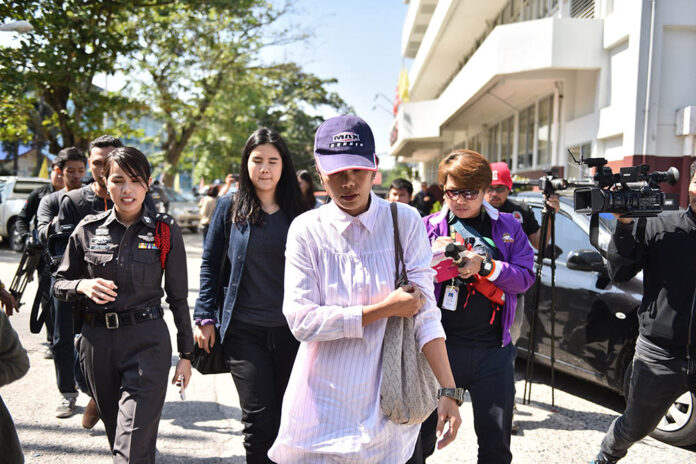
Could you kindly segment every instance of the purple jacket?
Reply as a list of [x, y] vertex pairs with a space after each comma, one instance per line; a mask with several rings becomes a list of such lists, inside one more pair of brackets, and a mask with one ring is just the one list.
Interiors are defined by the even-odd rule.
[[[520, 224], [510, 213], [501, 213], [484, 200], [483, 204], [492, 221], [492, 239], [502, 255], [502, 259], [495, 262], [495, 269], [488, 279], [505, 292], [506, 298], [502, 311], [503, 347], [511, 342], [510, 329], [514, 321], [518, 294], [525, 292], [534, 283], [534, 251], [522, 229]], [[425, 224], [428, 237], [432, 243], [438, 236], [449, 236], [447, 219], [449, 211], [446, 204], [441, 211], [423, 218]], [[441, 293], [441, 284], [436, 283], [434, 288], [436, 301]]]

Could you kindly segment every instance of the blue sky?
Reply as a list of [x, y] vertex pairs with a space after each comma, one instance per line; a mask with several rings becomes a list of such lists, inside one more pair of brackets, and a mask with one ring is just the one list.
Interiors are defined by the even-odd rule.
[[[400, 50], [402, 25], [408, 6], [400, 0], [292, 0], [294, 14], [288, 19], [312, 34], [308, 41], [270, 50], [264, 54], [269, 59], [289, 59], [297, 62], [307, 71], [324, 78], [337, 77], [338, 83], [330, 88], [339, 94], [373, 129], [378, 153], [385, 153], [388, 148], [389, 131], [393, 120], [390, 103], [381, 96], [374, 100], [378, 92], [393, 101], [398, 77], [402, 64]], [[117, 77], [110, 77], [108, 82], [110, 90], [115, 90], [122, 85], [122, 80]], [[8, 44], [14, 34], [0, 32], [0, 44]], [[104, 76], [99, 76], [94, 80], [99, 86], [104, 84]], [[391, 163], [389, 159], [382, 158], [382, 167], [389, 167]], [[329, 112], [322, 112], [325, 117], [335, 116]]]
[[[302, 65], [305, 70], [324, 78], [333, 77], [338, 78], [338, 83], [332, 87], [373, 129], [378, 153], [385, 153], [388, 148], [389, 131], [393, 120], [391, 103], [381, 96], [375, 100], [375, 95], [381, 93], [393, 101], [399, 73], [402, 66], [401, 49], [401, 30], [408, 6], [399, 0], [298, 0], [293, 3], [296, 15], [291, 19], [298, 22], [313, 35], [306, 44], [295, 44], [273, 52], [278, 56], [291, 59]], [[383, 158], [385, 167], [390, 161]], [[325, 113], [327, 117], [335, 114]]]

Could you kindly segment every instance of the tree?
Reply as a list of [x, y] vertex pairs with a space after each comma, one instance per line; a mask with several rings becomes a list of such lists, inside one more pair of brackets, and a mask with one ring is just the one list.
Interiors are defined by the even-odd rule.
[[303, 39], [305, 35], [292, 32], [279, 26], [279, 21], [288, 11], [287, 6], [275, 7], [262, 0], [240, 0], [242, 1], [210, 3], [207, 8], [188, 6], [179, 2], [145, 11], [138, 21], [141, 26], [138, 32], [140, 47], [131, 54], [134, 62], [134, 75], [144, 71], [148, 77], [140, 82], [138, 96], [150, 106], [156, 117], [164, 122], [164, 131], [161, 142], [165, 184], [171, 185], [175, 172], [186, 157], [189, 143], [195, 148], [195, 156], [206, 162], [202, 171], [223, 174], [231, 168], [239, 150], [249, 133], [260, 125], [267, 125], [286, 133], [293, 149], [306, 153], [307, 133], [316, 129], [317, 119], [303, 111], [307, 107], [326, 104], [339, 108], [345, 106], [338, 96], [325, 90], [324, 86], [333, 82], [302, 73], [300, 68], [295, 64], [262, 65], [259, 57], [262, 48]]
[[249, 134], [262, 125], [280, 132], [287, 143], [297, 169], [310, 168], [313, 164], [313, 149], [314, 133], [323, 120], [321, 116], [309, 113], [311, 108], [326, 107], [340, 113], [346, 113], [352, 111], [336, 93], [328, 91], [326, 87], [334, 83], [336, 79], [322, 79], [305, 72], [295, 63], [286, 63], [264, 68], [255, 68], [247, 73], [245, 78], [235, 80], [232, 84], [233, 88], [226, 88], [216, 100], [210, 122], [206, 127], [202, 127], [193, 138], [186, 157], [195, 159], [195, 174], [207, 178], [222, 178], [227, 172], [238, 172], [242, 148]]
[[[25, 117], [24, 125], [15, 121], [13, 125], [21, 132], [32, 126], [37, 138], [48, 142], [50, 152], [56, 153], [64, 146], [76, 146], [84, 150], [90, 139], [104, 131], [105, 115], [109, 116], [109, 131], [126, 136], [130, 131], [126, 122], [139, 107], [123, 95], [105, 92], [92, 84], [97, 73], [113, 73], [120, 57], [136, 48], [134, 24], [127, 20], [145, 6], [136, 1], [116, 0], [105, 2], [78, 0], [51, 1], [47, 0], [17, 0], [0, 3], [0, 19], [27, 20], [33, 25], [33, 32], [22, 34], [19, 48], [0, 48], [0, 67], [4, 76], [0, 83], [0, 93], [5, 110]], [[42, 119], [43, 112], [37, 110], [46, 104], [52, 111], [48, 118]]]

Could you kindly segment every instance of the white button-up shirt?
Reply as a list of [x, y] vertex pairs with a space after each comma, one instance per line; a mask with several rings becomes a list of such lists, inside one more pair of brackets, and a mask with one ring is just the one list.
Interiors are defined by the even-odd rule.
[[[395, 273], [394, 235], [389, 203], [372, 194], [368, 211], [354, 217], [344, 212], [332, 203], [298, 216], [289, 228], [286, 251], [285, 288], [283, 310], [292, 332], [301, 344], [284, 397], [279, 434], [268, 455], [277, 463], [405, 463], [413, 453], [420, 426], [397, 425], [389, 420], [380, 410], [381, 351], [385, 330], [386, 318], [362, 328], [362, 309], [364, 305], [379, 303], [394, 289]], [[421, 347], [433, 339], [445, 337], [433, 293], [433, 270], [429, 267], [432, 254], [424, 225], [416, 209], [398, 203], [398, 223], [409, 280], [419, 286], [425, 297], [425, 303], [415, 317], [416, 336]]]

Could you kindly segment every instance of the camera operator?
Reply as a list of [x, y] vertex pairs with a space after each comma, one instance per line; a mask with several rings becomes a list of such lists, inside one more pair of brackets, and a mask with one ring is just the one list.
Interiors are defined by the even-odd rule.
[[658, 424], [672, 403], [686, 391], [696, 392], [696, 282], [693, 275], [693, 266], [696, 259], [696, 161], [691, 165], [689, 193], [689, 208], [684, 212], [667, 213], [646, 220], [643, 228], [640, 220], [635, 235], [631, 218], [620, 218], [608, 249], [609, 272], [613, 281], [622, 282], [631, 279], [638, 271], [643, 270], [643, 300], [638, 311], [639, 329], [626, 408], [623, 414], [612, 423], [602, 442], [598, 456], [592, 464], [612, 464], [625, 456], [629, 447], [649, 434]]
[[[27, 199], [27, 201], [17, 217], [16, 224], [17, 231], [22, 238], [23, 242], [28, 244], [32, 242], [38, 243], [38, 222], [37, 211], [42, 198], [54, 192], [64, 189], [64, 181], [57, 156], [52, 163], [50, 175], [50, 182], [32, 191]], [[49, 346], [44, 353], [44, 358], [53, 359], [53, 354], [50, 346], [53, 336], [53, 322], [50, 307], [50, 272], [44, 259], [42, 258], [37, 268], [37, 274], [39, 278], [38, 288], [32, 308], [42, 308], [47, 314], [45, 321]]]

